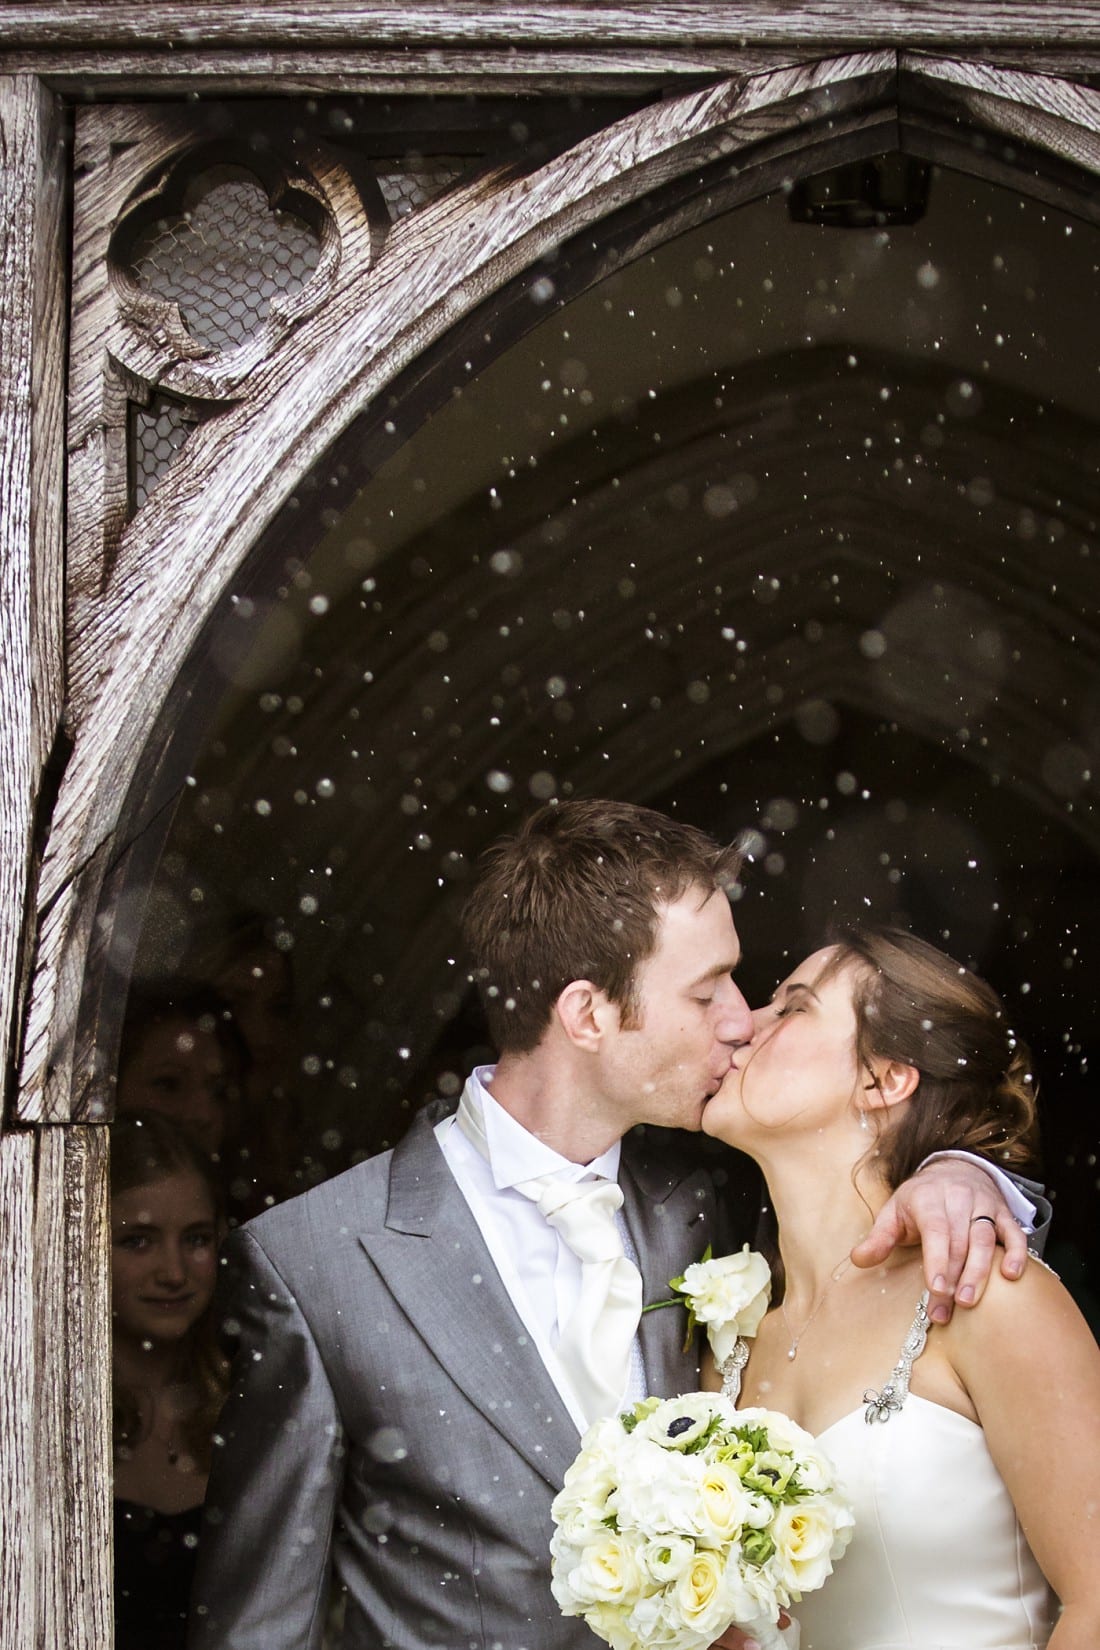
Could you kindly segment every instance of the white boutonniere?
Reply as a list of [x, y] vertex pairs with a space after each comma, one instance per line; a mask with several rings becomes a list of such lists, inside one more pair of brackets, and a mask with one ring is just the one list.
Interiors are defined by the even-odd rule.
[[771, 1292], [771, 1273], [766, 1259], [746, 1243], [740, 1251], [714, 1258], [709, 1245], [700, 1260], [687, 1267], [683, 1275], [669, 1281], [675, 1293], [672, 1298], [645, 1306], [642, 1311], [649, 1311], [672, 1305], [686, 1304], [688, 1315], [685, 1350], [689, 1349], [697, 1324], [704, 1324], [717, 1367], [721, 1369], [732, 1353], [737, 1341], [755, 1336], [769, 1305]]

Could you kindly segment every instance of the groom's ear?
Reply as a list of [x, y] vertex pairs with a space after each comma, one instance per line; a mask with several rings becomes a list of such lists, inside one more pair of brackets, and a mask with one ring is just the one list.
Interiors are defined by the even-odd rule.
[[872, 1065], [874, 1084], [866, 1084], [864, 1105], [868, 1110], [882, 1109], [887, 1110], [911, 1097], [920, 1082], [920, 1072], [915, 1066], [896, 1060], [875, 1060]]
[[600, 1047], [606, 1027], [609, 1004], [605, 994], [589, 980], [570, 981], [554, 1003], [554, 1011], [566, 1036], [574, 1046], [587, 1052], [595, 1052]]

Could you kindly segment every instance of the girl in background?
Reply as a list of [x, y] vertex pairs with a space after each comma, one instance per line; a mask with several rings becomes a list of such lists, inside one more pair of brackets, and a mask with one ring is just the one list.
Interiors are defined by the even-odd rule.
[[194, 1570], [215, 1422], [227, 1389], [228, 1366], [217, 1345], [212, 1311], [219, 1241], [223, 1228], [217, 1182], [209, 1160], [176, 1125], [156, 1114], [122, 1118], [111, 1130], [111, 1188], [116, 1650], [181, 1650], [185, 1639], [188, 1594]]

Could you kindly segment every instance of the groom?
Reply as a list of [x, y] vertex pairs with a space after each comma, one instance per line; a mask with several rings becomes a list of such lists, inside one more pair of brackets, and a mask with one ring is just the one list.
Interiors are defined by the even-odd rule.
[[[752, 1182], [730, 1158], [704, 1159], [685, 1131], [698, 1131], [703, 1107], [752, 1039], [750, 1012], [731, 976], [740, 951], [727, 897], [740, 861], [693, 828], [625, 803], [581, 801], [546, 807], [491, 853], [467, 908], [467, 941], [501, 1060], [470, 1078], [456, 1113], [421, 1113], [399, 1147], [250, 1222], [227, 1245], [237, 1383], [220, 1422], [191, 1618], [192, 1650], [317, 1650], [330, 1615], [330, 1574], [343, 1601], [347, 1650], [590, 1650], [596, 1641], [582, 1622], [560, 1618], [549, 1591], [550, 1505], [589, 1420], [647, 1392], [674, 1394], [697, 1385], [697, 1355], [682, 1353], [683, 1318], [672, 1310], [638, 1316], [709, 1243], [718, 1253], [752, 1236], [757, 1210]], [[975, 1164], [933, 1163], [894, 1197], [865, 1248], [865, 1264], [921, 1232], [946, 1310], [972, 1233], [976, 1239], [959, 1287], [980, 1291], [1000, 1232], [1006, 1269], [1022, 1270], [1024, 1243], [992, 1178]]]

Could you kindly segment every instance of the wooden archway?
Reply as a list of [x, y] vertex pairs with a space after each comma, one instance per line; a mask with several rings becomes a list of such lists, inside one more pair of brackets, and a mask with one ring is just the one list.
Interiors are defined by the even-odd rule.
[[[1005, 2], [991, 14], [938, 3], [913, 7], [715, 6], [679, 0], [644, 18], [635, 6], [363, 4], [353, 22], [335, 0], [299, 7], [89, 3], [10, 6], [0, 20], [0, 112], [5, 150], [0, 346], [10, 397], [4, 408], [4, 595], [13, 624], [0, 673], [5, 821], [2, 1032], [15, 1098], [0, 1143], [0, 1185], [6, 1224], [0, 1497], [3, 1642], [19, 1650], [44, 1642], [104, 1650], [110, 1638], [107, 1307], [102, 1130], [84, 1122], [78, 1029], [81, 985], [108, 938], [99, 901], [134, 781], [149, 758], [157, 720], [201, 631], [300, 481], [354, 420], [368, 418], [388, 386], [431, 386], [431, 369], [482, 303], [522, 292], [544, 253], [567, 243], [582, 281], [596, 278], [603, 252], [629, 257], [800, 172], [896, 146], [1005, 182], [1096, 220], [1095, 172], [1100, 169], [1099, 33], [1092, 8]], [[67, 634], [61, 630], [62, 356], [50, 343], [63, 333], [66, 118], [84, 95], [149, 98], [192, 90], [289, 96], [359, 87], [403, 93], [502, 88], [532, 93], [625, 90], [636, 108], [530, 171], [490, 173], [431, 202], [379, 240], [364, 202], [316, 157], [302, 183], [326, 226], [323, 302], [284, 314], [261, 355], [220, 386], [162, 344], [120, 335], [134, 320], [108, 304], [90, 311], [100, 353], [74, 358]], [[119, 533], [118, 478], [99, 439], [109, 420], [100, 376], [109, 355], [131, 374], [195, 371], [223, 410], [199, 429], [150, 502]], [[151, 170], [121, 130], [105, 196], [84, 187], [75, 254], [79, 272], [106, 261], [111, 233]], [[192, 142], [185, 106], [160, 129], [160, 166]]]

